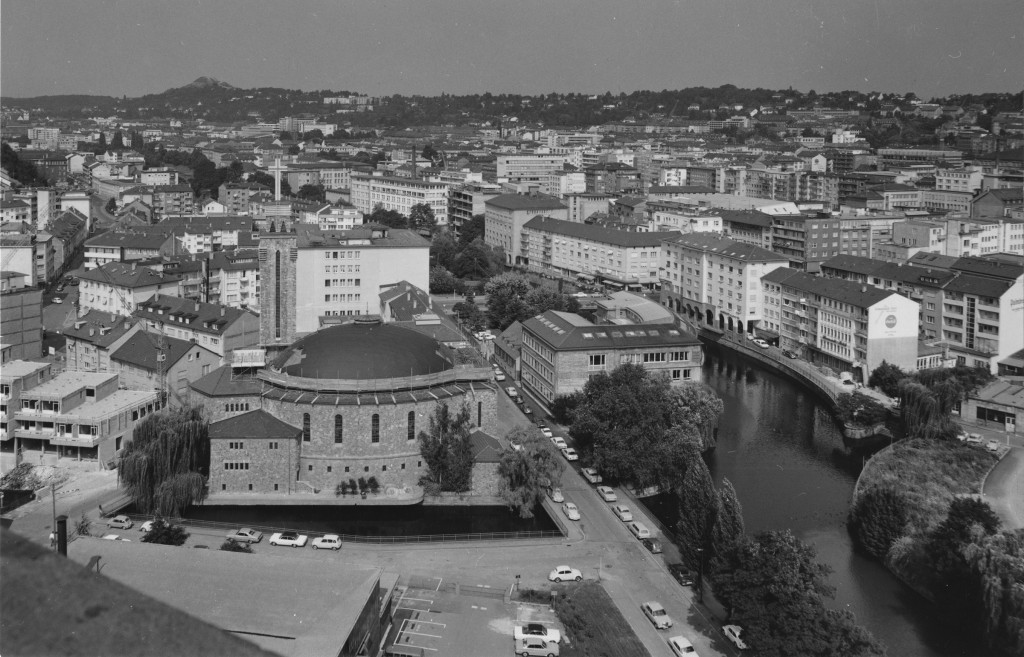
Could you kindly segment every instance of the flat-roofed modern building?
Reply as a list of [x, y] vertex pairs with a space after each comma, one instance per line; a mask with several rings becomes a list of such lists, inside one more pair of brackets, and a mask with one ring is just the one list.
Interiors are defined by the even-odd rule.
[[764, 327], [779, 334], [779, 346], [794, 351], [811, 361], [841, 371], [850, 371], [860, 382], [866, 382], [871, 372], [885, 360], [909, 372], [916, 369], [918, 349], [919, 304], [893, 290], [883, 290], [851, 281], [823, 278], [783, 266], [763, 276], [761, 292], [764, 296]]
[[651, 371], [663, 373], [675, 384], [701, 381], [702, 347], [698, 338], [672, 323], [623, 325], [615, 324], [595, 324], [575, 314], [554, 311], [547, 312], [522, 322], [521, 376], [522, 384], [545, 404], [550, 404], [557, 396], [581, 390], [589, 378], [599, 372], [609, 372], [626, 363], [638, 364]]
[[108, 468], [132, 436], [136, 421], [161, 408], [158, 392], [120, 389], [118, 374], [112, 373], [62, 372], [20, 393], [20, 407], [9, 411], [9, 430], [15, 440], [14, 451], [30, 462], [35, 455], [42, 462], [66, 458], [97, 463], [99, 470]]
[[409, 216], [413, 205], [426, 204], [432, 209], [438, 225], [448, 225], [448, 183], [433, 182], [408, 178], [379, 176], [362, 173], [351, 173], [351, 203], [366, 216], [370, 215], [377, 206]]
[[523, 225], [519, 252], [515, 254], [517, 261], [528, 266], [529, 270], [545, 275], [569, 279], [596, 280], [609, 287], [618, 289], [627, 288], [631, 289], [654, 288], [660, 283], [659, 268], [662, 263], [662, 241], [678, 236], [679, 232], [636, 232], [615, 229], [540, 216], [536, 216]]
[[536, 216], [541, 215], [564, 220], [568, 219], [568, 209], [558, 198], [535, 194], [502, 194], [485, 201], [485, 241], [488, 245], [504, 249], [507, 265], [521, 264], [522, 255], [520, 242], [524, 224]]

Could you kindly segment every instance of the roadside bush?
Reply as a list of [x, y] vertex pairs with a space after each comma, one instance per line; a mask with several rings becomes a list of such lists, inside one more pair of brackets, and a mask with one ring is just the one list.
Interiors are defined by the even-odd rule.
[[892, 486], [875, 487], [859, 496], [855, 502], [851, 511], [848, 526], [854, 541], [855, 545], [877, 560], [884, 560], [894, 542], [905, 534], [908, 517], [906, 499]]
[[246, 553], [252, 554], [253, 550], [250, 545], [241, 543], [232, 539], [227, 539], [221, 545], [219, 549], [223, 551]]
[[166, 545], [179, 546], [183, 545], [187, 540], [190, 534], [181, 527], [169, 524], [161, 518], [154, 521], [150, 531], [143, 535], [141, 542]]

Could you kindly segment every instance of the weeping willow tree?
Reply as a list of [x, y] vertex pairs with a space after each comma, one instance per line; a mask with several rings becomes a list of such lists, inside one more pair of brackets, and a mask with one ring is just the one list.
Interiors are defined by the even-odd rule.
[[199, 502], [205, 497], [209, 460], [208, 421], [203, 417], [201, 408], [193, 406], [166, 410], [149, 415], [135, 426], [132, 440], [126, 447], [120, 460], [119, 475], [122, 486], [134, 502], [139, 512], [164, 516], [177, 517], [191, 505]]
[[933, 390], [911, 379], [904, 379], [899, 385], [901, 414], [909, 436], [933, 439], [950, 439], [956, 436], [958, 428], [950, 413], [959, 397], [956, 391], [945, 385], [939, 385]]

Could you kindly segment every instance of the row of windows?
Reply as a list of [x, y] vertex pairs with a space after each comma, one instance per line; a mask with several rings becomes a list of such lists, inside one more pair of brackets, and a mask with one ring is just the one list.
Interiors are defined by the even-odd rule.
[[325, 302], [359, 302], [361, 299], [361, 295], [359, 292], [354, 294], [325, 294], [324, 297]]
[[[314, 464], [307, 464], [307, 472], [314, 472]], [[333, 473], [333, 465], [326, 465], [326, 473]], [[389, 467], [385, 464], [381, 466], [381, 472], [387, 472]], [[343, 473], [350, 473], [350, 466], [344, 466]], [[363, 466], [363, 472], [366, 473], [370, 472], [370, 466]], [[406, 470], [406, 463], [400, 463], [400, 470]], [[417, 461], [417, 467], [422, 467], [422, 461]]]
[[246, 462], [224, 462], [224, 470], [249, 470], [250, 463]]
[[[343, 443], [344, 435], [344, 420], [341, 414], [334, 415], [334, 441], [337, 445]], [[375, 413], [371, 418], [371, 443], [380, 443], [380, 415]], [[302, 437], [303, 442], [311, 442], [311, 419], [309, 413], [303, 414]], [[415, 411], [409, 411], [407, 417], [407, 440], [414, 440], [416, 431], [415, 426]]]
[[225, 404], [225, 412], [229, 412], [250, 411], [250, 405], [248, 402], [242, 403], [231, 403]]

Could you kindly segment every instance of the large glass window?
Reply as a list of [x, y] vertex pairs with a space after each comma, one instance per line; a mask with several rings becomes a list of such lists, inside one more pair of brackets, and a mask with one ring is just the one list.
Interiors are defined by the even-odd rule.
[[376, 443], [380, 443], [380, 421], [379, 414], [372, 414], [371, 433], [371, 442]]
[[302, 435], [302, 439], [304, 442], [308, 442], [311, 440], [310, 417], [308, 413], [303, 414]]
[[415, 412], [411, 410], [408, 414], [407, 431], [407, 440], [415, 440]]
[[334, 422], [334, 443], [343, 443], [343, 419], [340, 414], [336, 414]]

